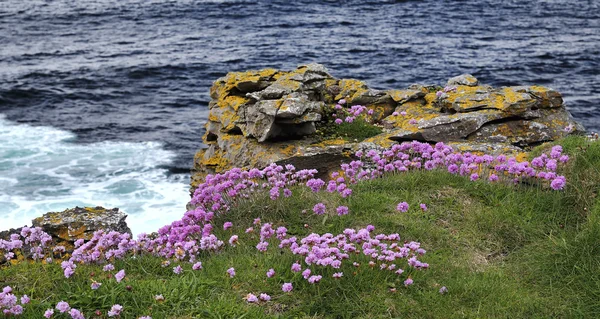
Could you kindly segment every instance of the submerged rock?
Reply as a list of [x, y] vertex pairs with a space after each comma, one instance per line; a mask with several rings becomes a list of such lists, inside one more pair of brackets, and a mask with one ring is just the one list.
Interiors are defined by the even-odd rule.
[[[294, 71], [265, 70], [230, 73], [216, 81], [211, 89], [210, 112], [203, 141], [209, 147], [196, 153], [192, 177], [192, 191], [207, 174], [217, 173], [234, 167], [261, 168], [273, 163], [292, 163], [299, 168], [318, 168], [324, 175], [350, 159], [355, 150], [388, 147], [395, 143], [412, 140], [427, 142], [450, 142], [463, 151], [498, 153], [520, 153], [537, 144], [558, 139], [568, 134], [584, 132], [584, 128], [574, 120], [563, 104], [562, 96], [554, 90], [539, 86], [522, 86], [495, 88], [483, 85], [472, 75], [465, 74], [449, 79], [445, 87], [433, 85], [412, 85], [409, 89], [377, 90], [369, 88], [365, 82], [353, 79], [335, 79], [322, 64], [301, 65]], [[384, 128], [381, 134], [360, 140], [336, 135], [332, 114], [336, 103], [343, 98], [347, 109], [354, 105], [364, 105], [370, 112], [368, 118], [369, 124]]]

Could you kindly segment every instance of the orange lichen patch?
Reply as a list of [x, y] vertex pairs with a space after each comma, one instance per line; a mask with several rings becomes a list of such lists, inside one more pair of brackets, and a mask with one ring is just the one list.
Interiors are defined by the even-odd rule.
[[342, 99], [345, 99], [351, 104], [353, 100], [357, 98], [363, 94], [367, 92], [368, 88], [366, 84], [362, 81], [354, 79], [343, 79], [339, 81], [340, 93], [336, 95], [334, 99], [338, 101]]
[[201, 165], [205, 166], [210, 167], [216, 171], [216, 172], [220, 172], [226, 169], [229, 162], [224, 156], [223, 152], [221, 150], [217, 150], [213, 156], [209, 158], [203, 158], [200, 162]]
[[372, 137], [368, 138], [363, 141], [363, 143], [374, 143], [374, 144], [384, 148], [388, 148], [397, 143], [389, 138], [393, 135], [388, 133], [383, 133]]
[[228, 73], [225, 78], [221, 78], [214, 82], [210, 90], [210, 97], [217, 100], [221, 100], [226, 97], [242, 82], [247, 82], [270, 81], [275, 80], [277, 76], [280, 72], [274, 69], [265, 69], [258, 71], [234, 72]]
[[298, 149], [298, 147], [297, 146], [293, 144], [290, 144], [286, 146], [284, 145], [280, 146], [280, 153], [286, 156], [292, 156], [297, 153]]
[[540, 86], [532, 86], [528, 88], [529, 92], [540, 100], [540, 108], [553, 108], [562, 106], [563, 102], [562, 95], [558, 92], [548, 88]]
[[317, 147], [324, 148], [328, 146], [334, 146], [343, 145], [348, 143], [347, 141], [341, 138], [337, 138], [335, 139], [325, 140], [323, 141], [311, 144], [310, 143], [310, 147]]
[[238, 96], [228, 96], [223, 99], [218, 100], [217, 105], [220, 108], [227, 108], [231, 109], [236, 112], [238, 111], [239, 107], [243, 105], [249, 101], [249, 98]]
[[524, 162], [529, 160], [529, 153], [524, 152], [520, 152], [515, 155], [515, 159], [519, 162]]

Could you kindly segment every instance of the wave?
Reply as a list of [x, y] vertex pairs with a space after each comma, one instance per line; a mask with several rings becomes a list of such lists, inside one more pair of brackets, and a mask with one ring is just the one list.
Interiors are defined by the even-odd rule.
[[0, 182], [3, 186], [0, 190], [0, 223], [3, 229], [22, 226], [30, 223], [32, 219], [50, 211], [59, 211], [76, 206], [91, 206], [118, 207], [130, 216], [127, 220], [134, 234], [155, 231], [160, 227], [182, 217], [188, 198], [188, 175], [171, 175], [166, 168], [175, 157], [174, 153], [163, 149], [161, 143], [151, 142], [136, 143], [124, 142], [106, 142], [87, 144], [75, 144], [76, 134], [49, 127], [38, 127], [10, 122], [0, 115]]

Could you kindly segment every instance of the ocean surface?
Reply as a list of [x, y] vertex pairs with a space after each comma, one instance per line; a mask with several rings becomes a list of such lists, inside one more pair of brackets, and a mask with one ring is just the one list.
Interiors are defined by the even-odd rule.
[[600, 1], [590, 0], [501, 1], [483, 0], [457, 1], [432, 0], [420, 1], [315, 1], [67, 0], [0, 0], [0, 183], [0, 230], [23, 225], [45, 212], [81, 205], [101, 205], [124, 209], [134, 232], [151, 231], [183, 215], [188, 197], [187, 180], [194, 153], [203, 146], [201, 142], [212, 81], [229, 72], [268, 67], [290, 69], [308, 62], [324, 63], [335, 77], [350, 77], [364, 80], [376, 89], [403, 88], [414, 83], [442, 84], [451, 76], [469, 72], [484, 83], [496, 86], [534, 84], [549, 86], [562, 93], [569, 111], [591, 131], [600, 131]]

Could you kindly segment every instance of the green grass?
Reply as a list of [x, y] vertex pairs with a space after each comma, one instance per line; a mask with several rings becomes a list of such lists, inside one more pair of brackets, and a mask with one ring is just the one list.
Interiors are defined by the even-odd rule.
[[[296, 191], [292, 197], [271, 202], [266, 196], [243, 203], [217, 220], [216, 226], [231, 220], [235, 227], [226, 231], [219, 229], [214, 234], [226, 241], [232, 233], [240, 235], [240, 245], [200, 256], [204, 269], [192, 272], [190, 264], [183, 264], [185, 273], [175, 276], [171, 266], [162, 268], [160, 259], [146, 256], [114, 262], [117, 269], [126, 268], [127, 276], [120, 285], [106, 275], [99, 266], [79, 265], [75, 277], [65, 280], [59, 265], [21, 264], [0, 270], [0, 284], [13, 286], [19, 296], [25, 293], [33, 298], [22, 318], [40, 318], [40, 313], [64, 299], [90, 316], [96, 308], [105, 313], [114, 302], [124, 305], [125, 313], [122, 318], [150, 315], [154, 318], [524, 318], [600, 318], [600, 200], [597, 195], [600, 188], [600, 143], [591, 143], [575, 136], [560, 142], [572, 159], [565, 173], [569, 184], [564, 191], [556, 192], [538, 186], [489, 184], [484, 181], [471, 182], [464, 178], [440, 172], [415, 172], [395, 175], [355, 185], [353, 195], [345, 200], [330, 194]], [[374, 225], [377, 233], [399, 233], [403, 239], [419, 241], [428, 252], [419, 259], [430, 264], [430, 269], [410, 273], [416, 284], [407, 288], [402, 283], [406, 277], [369, 268], [367, 259], [361, 256], [351, 257], [362, 263], [358, 269], [350, 265], [343, 266], [344, 277], [339, 280], [331, 279], [332, 271], [324, 271], [322, 283], [311, 285], [289, 269], [297, 258], [287, 251], [278, 249], [274, 240], [265, 254], [256, 250], [257, 234], [244, 234], [256, 216], [277, 226], [286, 225], [289, 235], [304, 236], [312, 232], [337, 234], [347, 228]], [[258, 305], [247, 304], [242, 298], [249, 292], [271, 294], [272, 301]], [[312, 214], [311, 207], [323, 201], [331, 212], [324, 217]], [[332, 212], [337, 205], [348, 205], [350, 215], [339, 217]], [[406, 201], [412, 206], [408, 213], [397, 212], [395, 208], [400, 201]], [[280, 290], [282, 282], [293, 282], [294, 290], [288, 294]], [[96, 292], [90, 289], [91, 277], [104, 284]], [[235, 267], [237, 275], [230, 279], [225, 272], [228, 267]], [[264, 275], [269, 268], [274, 268], [277, 275], [269, 279]], [[419, 203], [426, 203], [429, 208], [425, 213], [418, 209]], [[160, 303], [154, 300], [156, 294], [162, 294], [166, 300]], [[442, 285], [450, 291], [443, 295], [437, 292]]]
[[342, 138], [350, 141], [361, 140], [378, 135], [382, 133], [382, 128], [367, 122], [363, 117], [359, 117], [352, 122], [353, 123], [344, 122], [338, 125], [331, 122], [324, 126], [319, 127], [319, 131], [321, 134], [329, 139], [338, 138]]

